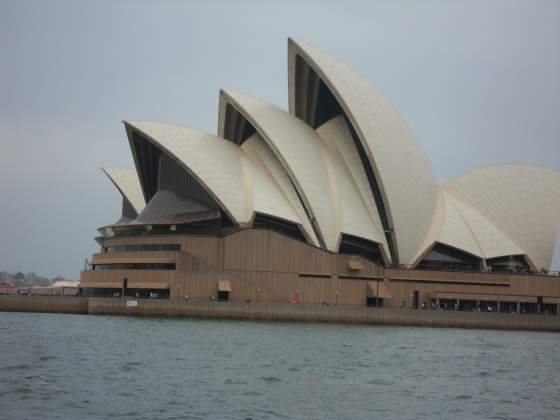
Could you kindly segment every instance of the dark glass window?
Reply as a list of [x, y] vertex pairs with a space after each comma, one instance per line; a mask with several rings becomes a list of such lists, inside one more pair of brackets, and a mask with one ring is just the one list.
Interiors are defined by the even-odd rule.
[[350, 235], [343, 234], [339, 248], [339, 254], [358, 255], [380, 265], [385, 265], [379, 249], [379, 245], [372, 241]]
[[131, 244], [129, 245], [119, 245], [109, 246], [106, 248], [108, 253], [117, 252], [127, 252], [150, 251], [180, 251], [180, 244]]
[[114, 263], [112, 264], [96, 264], [92, 265], [92, 270], [120, 270], [124, 269], [141, 270], [175, 270], [175, 263]]
[[514, 255], [510, 256], [506, 256], [489, 259], [486, 260], [487, 268], [488, 266], [489, 271], [496, 272], [503, 272], [524, 273], [529, 271], [529, 267], [525, 258], [523, 255]]
[[256, 214], [254, 219], [253, 226], [254, 228], [265, 229], [270, 229], [295, 239], [305, 241], [305, 239], [302, 234], [299, 228], [296, 224], [289, 222], [273, 217], [261, 214]]
[[446, 270], [469, 271], [479, 271], [481, 266], [479, 258], [472, 255], [448, 246], [438, 243], [436, 243], [431, 250], [417, 266], [418, 269]]

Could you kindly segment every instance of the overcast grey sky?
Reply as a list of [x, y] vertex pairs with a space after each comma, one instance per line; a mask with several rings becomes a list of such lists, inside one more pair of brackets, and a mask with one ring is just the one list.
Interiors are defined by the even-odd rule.
[[530, 163], [560, 170], [560, 1], [285, 1], [266, 2], [258, 1], [0, 1], [0, 269], [32, 271], [49, 276], [61, 275], [78, 280], [83, 261], [99, 248], [93, 239], [99, 226], [116, 221], [120, 213], [120, 195], [99, 170], [100, 166], [133, 167], [122, 119], [144, 119], [177, 123], [215, 133], [217, 128], [218, 89], [227, 88], [254, 95], [287, 109], [287, 36], [299, 38], [337, 55], [384, 93], [409, 124], [433, 164], [434, 173], [440, 182], [480, 166], [501, 163]]

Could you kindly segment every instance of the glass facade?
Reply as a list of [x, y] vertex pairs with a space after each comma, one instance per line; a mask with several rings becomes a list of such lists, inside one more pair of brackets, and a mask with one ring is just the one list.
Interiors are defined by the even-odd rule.
[[121, 270], [125, 269], [140, 270], [175, 270], [176, 266], [176, 263], [114, 263], [110, 264], [92, 264], [92, 270]]
[[150, 251], [180, 251], [181, 247], [179, 244], [134, 244], [130, 245], [118, 245], [110, 246], [106, 247], [106, 253], [121, 252], [127, 252]]
[[475, 256], [445, 245], [438, 243], [436, 243], [430, 251], [418, 265], [417, 269], [444, 270], [469, 271], [479, 271], [481, 267], [481, 259]]

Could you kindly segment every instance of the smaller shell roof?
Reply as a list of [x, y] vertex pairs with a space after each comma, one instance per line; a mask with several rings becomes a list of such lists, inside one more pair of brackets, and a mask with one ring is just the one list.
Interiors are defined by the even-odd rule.
[[317, 133], [322, 140], [323, 152], [329, 171], [332, 189], [335, 197], [334, 206], [336, 206], [340, 232], [373, 241], [379, 244], [385, 261], [388, 265], [391, 260], [386, 240], [378, 213], [369, 186], [365, 172], [354, 144], [349, 130], [342, 116], [337, 116], [316, 129]]
[[490, 220], [485, 215], [450, 191], [444, 190], [443, 194], [446, 198], [450, 205], [454, 206], [456, 210], [465, 222], [473, 236], [481, 252], [481, 256], [486, 259], [511, 255], [522, 255], [526, 253], [514, 240], [501, 230]]
[[449, 190], [442, 188], [440, 191], [433, 223], [422, 247], [420, 252], [415, 259], [414, 266], [419, 263], [436, 242], [452, 247], [483, 259], [487, 259], [501, 256], [526, 254], [511, 238], [497, 227], [480, 212]]
[[253, 206], [254, 212], [270, 215], [285, 220], [294, 222], [301, 226], [305, 237], [314, 245], [319, 246], [319, 244], [312, 227], [298, 198], [297, 193], [288, 175], [265, 142], [258, 133], [254, 133], [240, 146], [243, 153], [245, 164], [248, 168], [247, 179], [251, 185]]
[[557, 229], [560, 224], [560, 172], [540, 166], [510, 164], [486, 167], [475, 170], [447, 182], [443, 188], [473, 207], [505, 234], [527, 255], [537, 269], [549, 270], [552, 259], [555, 245]]
[[[320, 132], [313, 129], [298, 118], [275, 106], [255, 98], [229, 91], [220, 91], [219, 135], [223, 135], [228, 125], [227, 106], [232, 106], [246, 119], [257, 132], [258, 137], [273, 154], [289, 176], [310, 216], [301, 215], [316, 225], [316, 231], [321, 237], [325, 248], [335, 252], [338, 250], [342, 234], [348, 234], [373, 241], [382, 245], [385, 258], [389, 260], [386, 243], [376, 210], [371, 205], [369, 209], [363, 201], [356, 183], [356, 176], [363, 182], [364, 173], [349, 169], [348, 165], [353, 166], [359, 160], [349, 131], [341, 129], [339, 119], [324, 126]], [[345, 137], [338, 139], [333, 139], [339, 134]], [[245, 140], [241, 147], [245, 147], [249, 140]], [[249, 138], [254, 141], [257, 137], [253, 136]]]
[[137, 214], [141, 213], [145, 206], [145, 202], [140, 183], [136, 170], [131, 168], [100, 168], [103, 171], [116, 187], [124, 198], [126, 198], [133, 207]]
[[220, 91], [220, 110], [219, 135], [223, 135], [225, 125], [226, 105], [230, 104], [245, 117], [262, 137], [290, 176], [309, 214], [312, 223], [316, 221], [317, 232], [327, 249], [337, 251], [339, 237], [337, 237], [332, 205], [332, 193], [329, 183], [327, 169], [322, 157], [321, 142], [314, 130], [301, 121], [280, 108], [256, 98], [229, 91]]
[[146, 139], [165, 152], [174, 159], [210, 194], [218, 205], [235, 221], [242, 224], [250, 222], [252, 213], [249, 208], [246, 189], [244, 183], [244, 175], [240, 157], [240, 151], [237, 146], [213, 135], [181, 126], [157, 122], [137, 121], [125, 121], [126, 126], [141, 133]]
[[[307, 221], [301, 218], [301, 212], [293, 206], [285, 187], [286, 182], [274, 174], [278, 169], [275, 162], [271, 160], [271, 155], [256, 144], [261, 142], [256, 133], [241, 146], [212, 135], [181, 126], [155, 122], [125, 122], [129, 130], [136, 130], [155, 146], [164, 151], [194, 178], [214, 199], [217, 204], [232, 217], [233, 221], [243, 226], [249, 226], [252, 222], [255, 213], [261, 213], [294, 223], [303, 227], [305, 235], [313, 244], [317, 244]], [[189, 204], [183, 201], [179, 202], [176, 197], [162, 196], [166, 205], [180, 207]]]

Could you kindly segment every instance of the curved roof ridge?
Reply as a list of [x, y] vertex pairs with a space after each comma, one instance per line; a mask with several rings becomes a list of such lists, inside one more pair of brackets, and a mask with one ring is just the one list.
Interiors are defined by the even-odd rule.
[[[259, 146], [262, 141], [258, 133], [254, 133], [241, 145], [242, 155], [247, 164], [253, 192], [253, 206], [254, 212], [267, 214], [286, 221], [296, 222], [309, 242], [317, 246], [318, 242], [303, 208], [292, 185], [282, 181], [274, 167], [276, 163], [269, 157], [273, 156], [271, 151], [263, 150]], [[263, 148], [268, 146], [262, 144]]]
[[483, 170], [490, 170], [494, 168], [504, 168], [502, 167], [515, 168], [517, 167], [522, 168], [529, 168], [547, 170], [556, 174], [560, 174], [560, 169], [551, 168], [551, 167], [539, 164], [510, 163], [506, 162], [502, 163], [483, 165], [469, 170], [460, 175], [453, 176], [444, 182], [443, 185], [444, 186], [458, 179], [463, 177], [477, 172]]
[[143, 196], [139, 178], [135, 168], [113, 168], [103, 167], [100, 168], [115, 186], [121, 194], [132, 206], [138, 215], [144, 209], [146, 204]]
[[444, 194], [449, 197], [473, 234], [482, 252], [485, 259], [489, 259], [509, 255], [523, 255], [527, 254], [519, 244], [491, 220], [485, 216], [483, 212], [451, 188], [446, 188], [442, 190]]
[[[396, 259], [401, 263], [410, 264], [421, 245], [430, 227], [437, 202], [437, 183], [426, 154], [399, 113], [380, 92], [348, 66], [335, 57], [311, 45], [290, 38], [288, 42], [289, 102], [290, 113], [296, 115], [296, 96], [305, 94], [319, 101], [320, 91], [323, 82], [348, 119], [359, 141], [375, 178], [372, 189], [378, 188], [379, 194], [375, 193], [377, 206], [384, 212], [380, 216], [393, 247]], [[301, 83], [307, 83], [297, 72], [298, 55], [320, 79], [319, 85], [302, 87]]]
[[472, 171], [448, 182], [442, 187], [452, 192], [478, 211], [515, 242], [534, 264], [535, 268], [549, 270], [556, 242], [556, 231], [560, 221], [560, 172], [549, 168], [533, 165], [495, 165]]
[[447, 201], [455, 210], [465, 225], [469, 232], [476, 245], [479, 252], [478, 256], [482, 257], [482, 258], [486, 259], [486, 257], [480, 242], [472, 228], [463, 214], [460, 210], [458, 204], [453, 200], [460, 200], [457, 198], [449, 195], [442, 191], [443, 195]]
[[[136, 131], [161, 150], [166, 153], [184, 169], [210, 196], [213, 200], [234, 222], [243, 226], [248, 226], [252, 223], [255, 211], [265, 214], [305, 227], [299, 215], [291, 208], [279, 186], [258, 161], [255, 161], [247, 150], [231, 142], [217, 136], [179, 125], [149, 122], [124, 122], [132, 139], [132, 131]], [[316, 243], [313, 237], [308, 237], [311, 243]], [[136, 153], [131, 140], [132, 152]]]
[[[219, 136], [224, 134], [227, 104], [233, 106], [254, 128], [268, 145], [289, 175], [302, 201], [317, 236], [322, 246], [332, 251], [336, 251], [338, 239], [332, 230], [334, 221], [330, 204], [332, 192], [328, 184], [327, 170], [321, 154], [320, 141], [314, 130], [285, 111], [271, 104], [251, 96], [246, 96], [237, 92], [220, 90]], [[308, 159], [309, 156], [316, 156], [313, 160]]]
[[132, 143], [132, 136], [131, 131], [137, 131], [158, 148], [165, 151], [172, 158], [202, 187], [232, 220], [242, 225], [248, 223], [251, 219], [252, 212], [248, 207], [246, 190], [242, 182], [244, 178], [241, 164], [240, 149], [232, 143], [208, 133], [179, 125], [145, 121], [124, 121], [136, 160], [136, 152]]

